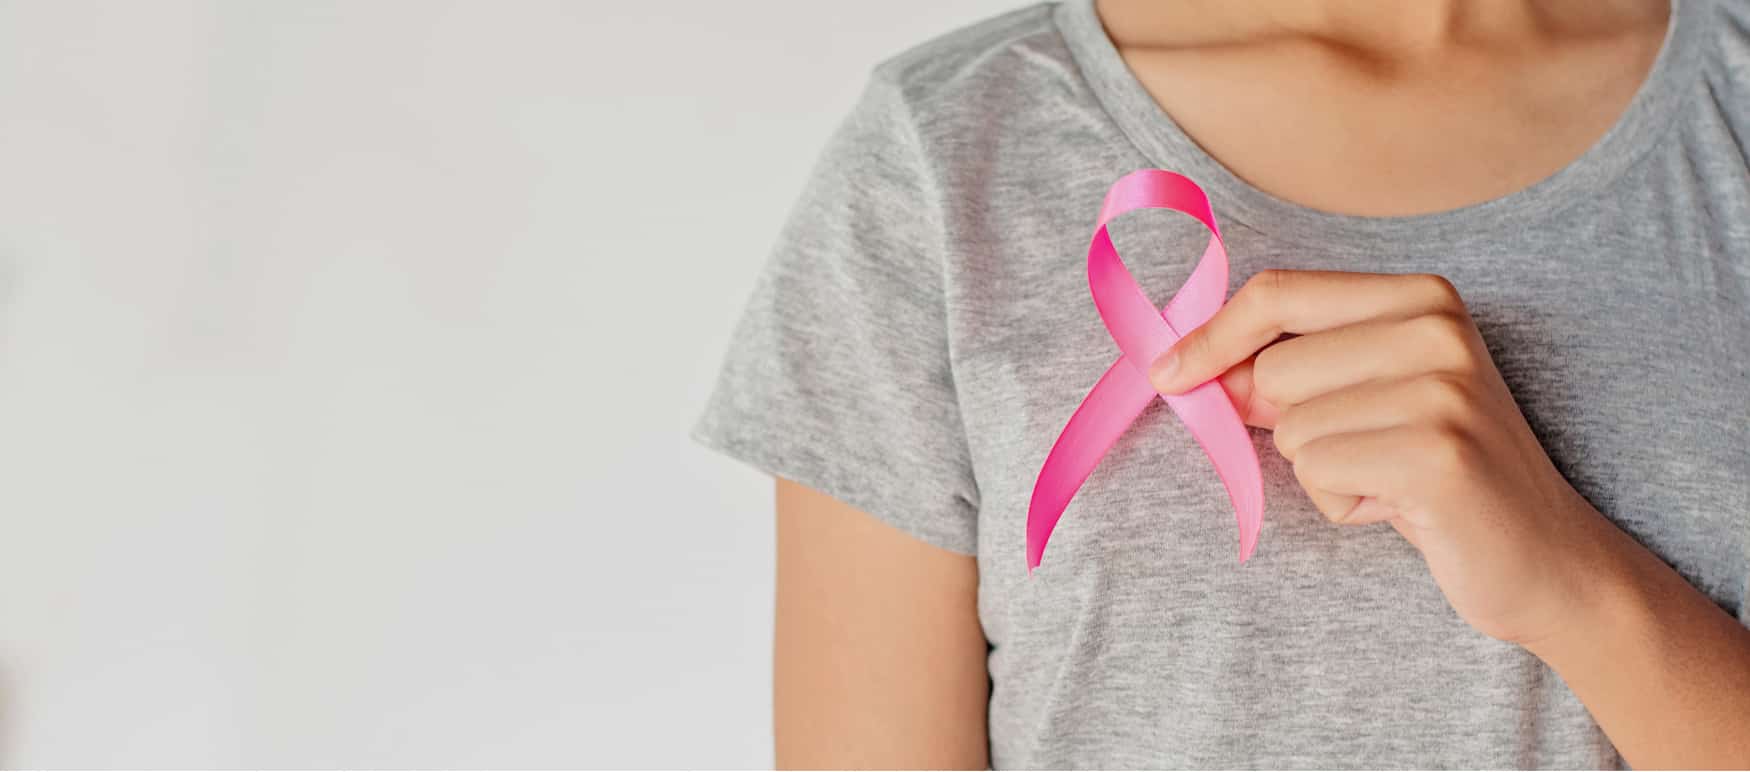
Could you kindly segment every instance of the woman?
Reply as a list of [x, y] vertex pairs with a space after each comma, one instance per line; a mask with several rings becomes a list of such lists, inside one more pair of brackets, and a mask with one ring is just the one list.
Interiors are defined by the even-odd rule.
[[[780, 766], [1025, 767], [1750, 767], [1750, 411], [1750, 165], [1750, 6], [1727, 2], [1232, 2], [1228, 0], [1067, 0], [1020, 9], [949, 34], [884, 61], [820, 160], [754, 295], [696, 437], [778, 476], [777, 747]], [[1206, 459], [1177, 417], [1156, 402], [1106, 455], [1063, 516], [1040, 569], [1029, 577], [1023, 555], [1028, 495], [1051, 441], [1117, 352], [1089, 299], [1082, 259], [1105, 187], [1145, 166], [1187, 174], [1209, 191], [1240, 285], [1221, 311], [1151, 366], [1152, 385], [1169, 395], [1217, 378], [1255, 433], [1269, 504], [1256, 556], [1236, 566], [1232, 509]], [[1117, 221], [1114, 237], [1138, 281], [1158, 304], [1184, 281], [1208, 236], [1189, 218], [1149, 212]]]

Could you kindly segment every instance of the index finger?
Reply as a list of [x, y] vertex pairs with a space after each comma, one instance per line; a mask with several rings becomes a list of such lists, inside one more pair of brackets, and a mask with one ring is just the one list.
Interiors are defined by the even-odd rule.
[[1308, 334], [1373, 319], [1403, 318], [1444, 310], [1462, 310], [1462, 302], [1451, 282], [1431, 274], [1378, 274], [1318, 271], [1267, 270], [1254, 275], [1208, 322], [1191, 331], [1150, 366], [1150, 382], [1161, 393], [1176, 394], [1190, 390], [1249, 358], [1284, 334]]

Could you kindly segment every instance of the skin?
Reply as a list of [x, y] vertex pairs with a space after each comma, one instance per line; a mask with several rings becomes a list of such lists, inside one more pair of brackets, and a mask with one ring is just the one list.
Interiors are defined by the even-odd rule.
[[1222, 0], [1100, 0], [1098, 10], [1123, 59], [1149, 93], [1202, 148], [1256, 188], [1311, 208], [1354, 215], [1399, 216], [1456, 208], [1505, 195], [1541, 180], [1576, 159], [1620, 117], [1648, 72], [1663, 38], [1667, 9], [1657, 1], [1569, 0], [1529, 3], [1522, 0], [1257, 2]]
[[[1558, 671], [1634, 767], [1750, 767], [1750, 636], [1743, 627], [1587, 503], [1557, 472], [1520, 414], [1452, 286], [1438, 277], [1268, 271], [1253, 278], [1212, 321], [1185, 338], [1157, 369], [1157, 388], [1176, 392], [1217, 377], [1251, 424], [1269, 428], [1313, 504], [1338, 527], [1393, 527], [1420, 550], [1456, 613], [1483, 633], [1523, 646]], [[1138, 80], [1204, 149], [1254, 186], [1305, 206], [1345, 214], [1393, 216], [1451, 209], [1505, 195], [1547, 177], [1585, 152], [1621, 115], [1655, 59], [1668, 13], [1663, 3], [1599, 0], [1244, 3], [1231, 0], [1099, 0], [1100, 17]], [[976, 768], [987, 764], [985, 644], [976, 614], [976, 561], [930, 547], [820, 493], [779, 481], [775, 717], [779, 767]]]
[[977, 572], [974, 559], [932, 547], [826, 495], [782, 479], [777, 485], [778, 535], [774, 715], [777, 767], [788, 769], [855, 768], [904, 769], [986, 767], [987, 645], [976, 612]]

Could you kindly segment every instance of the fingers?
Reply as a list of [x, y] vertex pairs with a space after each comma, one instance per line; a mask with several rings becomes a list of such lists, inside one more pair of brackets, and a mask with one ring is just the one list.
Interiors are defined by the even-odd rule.
[[1278, 420], [1279, 412], [1275, 406], [1262, 399], [1255, 390], [1254, 361], [1248, 360], [1238, 364], [1221, 374], [1220, 382], [1243, 421], [1249, 425], [1264, 428], [1273, 428]]
[[1306, 444], [1321, 437], [1372, 431], [1414, 424], [1440, 426], [1460, 421], [1474, 398], [1462, 379], [1436, 373], [1389, 380], [1372, 380], [1338, 389], [1292, 407], [1281, 414], [1274, 428], [1273, 440], [1279, 452], [1292, 463]]
[[1474, 416], [1480, 397], [1477, 376], [1490, 368], [1487, 353], [1453, 285], [1438, 276], [1357, 274], [1336, 272], [1265, 271], [1254, 277], [1207, 323], [1189, 333], [1151, 368], [1151, 384], [1164, 394], [1180, 393], [1217, 377], [1247, 424], [1274, 429], [1275, 442], [1314, 504], [1331, 521], [1348, 525], [1388, 521], [1412, 540], [1429, 515], [1418, 505], [1458, 491], [1479, 453], [1466, 430], [1467, 416]]
[[1220, 381], [1246, 424], [1275, 429], [1282, 411], [1330, 393], [1368, 381], [1389, 381], [1417, 375], [1451, 373], [1457, 382], [1487, 364], [1487, 353], [1468, 318], [1447, 314], [1431, 314], [1403, 320], [1372, 320], [1328, 331], [1293, 338], [1267, 347], [1255, 357], [1233, 366], [1220, 375]]
[[1284, 409], [1367, 380], [1394, 379], [1429, 373], [1470, 374], [1487, 360], [1487, 353], [1467, 316], [1444, 313], [1432, 313], [1401, 319], [1377, 319], [1290, 339], [1266, 348], [1256, 356], [1253, 377], [1254, 398]]
[[1419, 511], [1411, 502], [1435, 499], [1472, 483], [1465, 481], [1463, 470], [1476, 467], [1468, 455], [1474, 453], [1459, 434], [1424, 425], [1402, 425], [1379, 430], [1329, 435], [1309, 441], [1298, 450], [1293, 466], [1298, 480], [1311, 494], [1314, 502], [1328, 519], [1338, 523], [1350, 523], [1355, 506], [1342, 507], [1349, 497], [1374, 499], [1409, 520]]
[[1305, 481], [1300, 482], [1317, 510], [1333, 523], [1342, 523], [1364, 499], [1353, 495], [1334, 493], [1307, 485]]
[[1448, 311], [1462, 313], [1463, 305], [1452, 285], [1441, 277], [1428, 275], [1397, 275], [1299, 271], [1264, 271], [1254, 276], [1209, 321], [1188, 334], [1151, 367], [1151, 381], [1162, 393], [1181, 393], [1207, 381], [1262, 349], [1284, 334], [1309, 334], [1375, 319], [1401, 318]]
[[1463, 423], [1474, 397], [1463, 379], [1435, 373], [1391, 380], [1372, 380], [1333, 391], [1283, 411], [1272, 434], [1278, 450], [1292, 463], [1297, 478], [1321, 513], [1334, 522], [1356, 525], [1393, 519], [1407, 505], [1450, 483], [1464, 466], [1457, 457], [1468, 447]]

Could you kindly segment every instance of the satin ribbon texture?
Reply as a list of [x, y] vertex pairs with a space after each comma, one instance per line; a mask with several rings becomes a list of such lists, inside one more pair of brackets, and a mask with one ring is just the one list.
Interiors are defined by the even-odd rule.
[[[1087, 264], [1089, 286], [1099, 315], [1122, 355], [1101, 377], [1071, 417], [1051, 449], [1036, 480], [1028, 511], [1026, 546], [1029, 573], [1040, 564], [1046, 544], [1066, 507], [1109, 449], [1154, 399], [1163, 399], [1207, 454], [1229, 495], [1239, 528], [1239, 560], [1243, 564], [1254, 550], [1262, 523], [1263, 497], [1260, 467], [1250, 434], [1223, 388], [1213, 379], [1182, 395], [1161, 395], [1149, 384], [1148, 367], [1186, 333], [1207, 322], [1225, 302], [1229, 268], [1226, 250], [1207, 194], [1191, 179], [1162, 169], [1141, 169], [1121, 177], [1107, 192], [1088, 251]], [[1183, 286], [1163, 309], [1157, 311], [1125, 266], [1109, 236], [1107, 224], [1118, 215], [1141, 209], [1168, 209], [1190, 215], [1209, 229], [1210, 239], [1202, 257]]]

